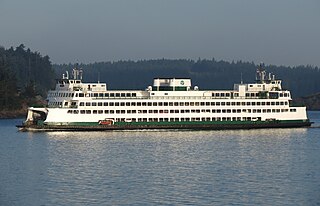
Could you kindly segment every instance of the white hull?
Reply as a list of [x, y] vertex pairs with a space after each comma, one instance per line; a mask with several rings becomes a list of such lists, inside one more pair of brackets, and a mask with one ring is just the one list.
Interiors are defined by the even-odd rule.
[[187, 124], [191, 122], [217, 123], [222, 122], [233, 123], [259, 122], [282, 121], [294, 121], [309, 122], [305, 107], [297, 107], [291, 106], [291, 93], [287, 90], [282, 90], [280, 80], [270, 79], [265, 79], [265, 75], [264, 71], [259, 71], [260, 76], [257, 83], [249, 84], [235, 84], [233, 90], [199, 90], [198, 87], [191, 88], [191, 80], [187, 79], [155, 79], [153, 87], [149, 86], [147, 90], [107, 90], [106, 84], [100, 83], [83, 83], [79, 80], [62, 79], [57, 84], [56, 89], [49, 92], [48, 97], [48, 106], [45, 108], [29, 108], [28, 116], [26, 121], [30, 124], [45, 125], [81, 125], [81, 123], [93, 123], [97, 124], [105, 120], [112, 120], [112, 124], [116, 124], [121, 125], [132, 122], [139, 125], [165, 122], [176, 125]]

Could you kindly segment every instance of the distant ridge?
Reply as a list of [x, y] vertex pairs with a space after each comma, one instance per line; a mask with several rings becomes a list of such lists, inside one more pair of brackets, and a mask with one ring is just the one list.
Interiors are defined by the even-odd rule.
[[320, 110], [320, 92], [317, 93], [303, 97], [298, 98], [294, 99], [294, 103], [306, 106], [308, 110]]

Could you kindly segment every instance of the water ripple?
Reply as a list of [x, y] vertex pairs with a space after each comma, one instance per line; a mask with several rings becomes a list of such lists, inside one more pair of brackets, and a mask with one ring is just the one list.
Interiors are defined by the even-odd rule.
[[0, 129], [5, 135], [1, 137], [0, 152], [0, 205], [232, 205], [320, 205], [320, 164], [318, 158], [320, 154], [320, 133], [314, 129], [241, 130], [237, 131], [177, 131], [163, 132], [159, 131], [117, 132], [63, 132], [41, 133], [18, 133], [5, 126]]

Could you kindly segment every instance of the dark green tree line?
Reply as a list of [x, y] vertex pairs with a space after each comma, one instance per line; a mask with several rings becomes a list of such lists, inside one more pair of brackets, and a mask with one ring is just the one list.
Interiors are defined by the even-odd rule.
[[22, 44], [14, 49], [13, 47], [7, 49], [1, 47], [0, 50], [0, 110], [15, 110], [21, 108], [22, 104], [32, 102], [36, 95], [45, 96], [48, 89], [52, 87], [54, 80], [55, 74], [48, 56], [41, 56], [39, 52], [33, 52], [29, 49], [26, 49], [24, 45]]

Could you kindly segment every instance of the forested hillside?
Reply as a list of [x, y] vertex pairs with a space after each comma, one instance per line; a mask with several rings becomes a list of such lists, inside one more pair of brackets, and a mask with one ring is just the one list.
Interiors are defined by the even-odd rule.
[[[66, 71], [70, 71], [75, 67], [84, 69], [84, 81], [96, 82], [97, 81], [106, 82], [109, 89], [143, 89], [152, 84], [153, 78], [162, 77], [191, 78], [194, 86], [197, 85], [201, 89], [232, 89], [233, 84], [241, 81], [246, 82], [253, 82], [255, 79], [255, 72], [258, 66], [253, 63], [237, 61], [239, 62], [233, 62], [210, 60], [169, 60], [165, 59], [153, 60], [129, 61], [103, 62], [88, 64], [75, 64], [52, 65], [48, 56], [43, 56], [38, 52], [27, 49], [22, 43], [19, 47], [6, 49], [0, 46], [0, 117], [13, 117], [19, 115], [25, 115], [27, 106], [41, 103], [45, 98], [47, 91], [54, 86], [54, 79], [61, 76]], [[320, 71], [318, 67], [306, 66], [291, 67], [267, 65], [266, 70], [275, 74], [278, 78], [283, 80], [283, 88], [291, 90], [294, 98], [309, 96], [313, 98], [299, 98], [297, 102], [307, 104], [309, 108], [316, 109], [320, 109], [320, 100], [319, 95], [312, 95], [320, 92]]]
[[[216, 61], [215, 59], [209, 60], [200, 60], [196, 61], [188, 60], [170, 60], [162, 59], [160, 60], [126, 61], [110, 62], [103, 62], [90, 64], [70, 65], [54, 65], [57, 74], [61, 74], [68, 70], [70, 71], [73, 67], [80, 67], [84, 69], [84, 81], [99, 81], [106, 82], [111, 89], [143, 89], [152, 83], [153, 78], [160, 77], [172, 77], [179, 78], [183, 77], [192, 78], [193, 85], [196, 85], [203, 89], [232, 89], [234, 83], [240, 82], [241, 78], [245, 82], [253, 82], [255, 79], [255, 72], [258, 66], [253, 63], [243, 62], [240, 61], [236, 62]], [[265, 67], [268, 72], [272, 72], [278, 78], [283, 80], [283, 88], [291, 90], [294, 97], [301, 97], [320, 92], [320, 71], [318, 67], [308, 66], [289, 67], [281, 66], [266, 65]]]
[[6, 49], [0, 46], [0, 117], [6, 117], [15, 116], [19, 113], [25, 113], [27, 105], [39, 103], [43, 99], [42, 97], [46, 95], [47, 90], [53, 85], [55, 74], [48, 56], [43, 56], [38, 52], [33, 52], [29, 49], [25, 49], [25, 46], [22, 44], [15, 48]]

